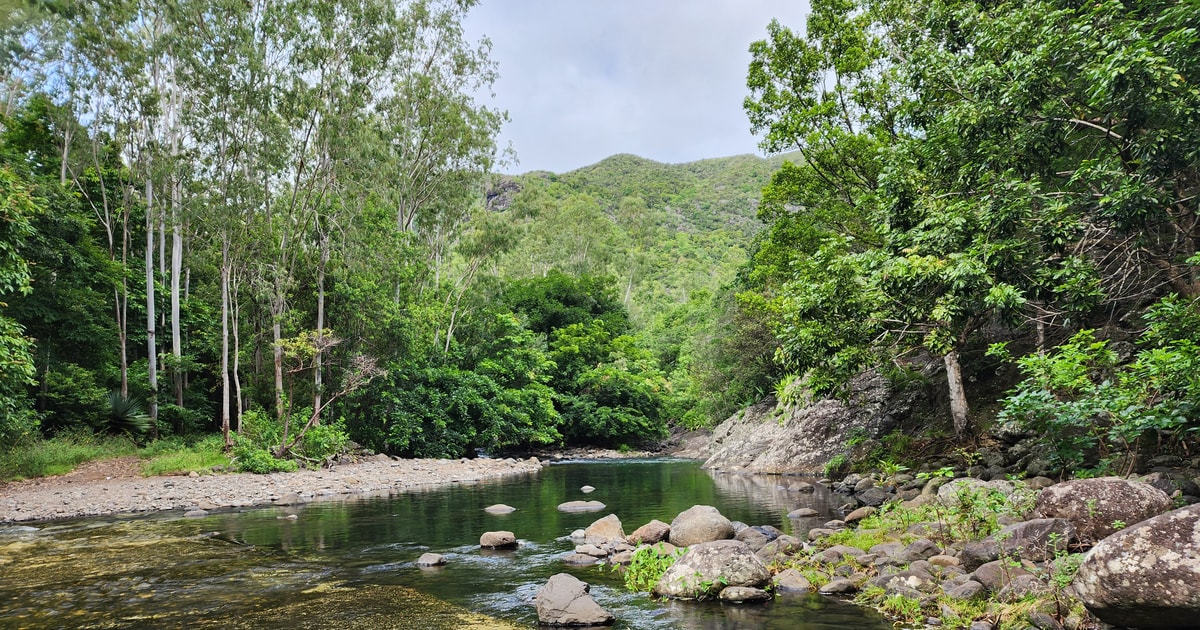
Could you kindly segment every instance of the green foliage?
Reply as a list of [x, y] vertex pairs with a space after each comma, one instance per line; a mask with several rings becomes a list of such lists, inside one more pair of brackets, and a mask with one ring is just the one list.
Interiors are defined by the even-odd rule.
[[[274, 472], [289, 472], [298, 469], [296, 460], [275, 458], [272, 450], [277, 447], [282, 435], [282, 428], [275, 419], [257, 410], [249, 410], [242, 415], [242, 432], [233, 436], [234, 443], [232, 451], [233, 463], [240, 471], [262, 474]], [[307, 416], [302, 412], [300, 416], [307, 420]]]
[[135, 436], [139, 436], [147, 432], [151, 425], [151, 418], [146, 414], [143, 402], [136, 399], [124, 397], [118, 391], [114, 391], [109, 394], [107, 422], [105, 427], [107, 431]]
[[214, 467], [223, 466], [229, 463], [229, 457], [225, 452], [223, 437], [219, 435], [211, 435], [191, 443], [179, 438], [172, 438], [154, 441], [139, 450], [138, 455], [143, 459], [142, 468], [143, 475], [151, 476], [195, 472], [203, 474], [211, 472]]
[[[1142, 339], [1143, 345], [1131, 363], [1121, 364], [1107, 340], [1098, 340], [1091, 330], [1082, 331], [1050, 353], [1023, 356], [1016, 361], [1025, 378], [1005, 401], [999, 417], [1041, 437], [1051, 447], [1059, 463], [1075, 470], [1096, 450], [1103, 457], [1117, 448], [1137, 452], [1148, 433], [1169, 440], [1186, 440], [1200, 429], [1194, 415], [1200, 406], [1200, 308], [1171, 295], [1146, 312], [1148, 327]], [[1001, 347], [993, 352], [1005, 356]]]
[[627, 589], [634, 592], [652, 592], [664, 573], [683, 555], [684, 551], [679, 549], [669, 553], [663, 547], [661, 543], [651, 546], [644, 546], [635, 551], [628, 566], [620, 569], [624, 574], [624, 582]]
[[334, 422], [322, 424], [311, 428], [306, 431], [298, 448], [294, 450], [297, 455], [311, 461], [322, 462], [343, 452], [350, 440], [343, 417]]
[[9, 480], [67, 474], [80, 464], [94, 460], [134, 454], [137, 446], [126, 436], [101, 436], [86, 429], [60, 433], [51, 439], [43, 439], [24, 444], [19, 447], [0, 452], [0, 479]]

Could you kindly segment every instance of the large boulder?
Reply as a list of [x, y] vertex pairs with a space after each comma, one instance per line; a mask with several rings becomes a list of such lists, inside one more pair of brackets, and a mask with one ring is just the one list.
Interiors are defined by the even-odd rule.
[[1200, 621], [1200, 504], [1178, 509], [1141, 522], [1103, 539], [1085, 557], [1075, 577], [1076, 592], [1089, 611], [1109, 625], [1144, 628], [1195, 628]]
[[684, 547], [706, 542], [733, 538], [735, 534], [733, 526], [730, 520], [722, 515], [714, 506], [696, 505], [681, 513], [670, 524], [669, 542], [677, 546]]
[[[916, 388], [899, 392], [877, 371], [869, 371], [853, 378], [848, 385], [848, 397], [816, 400], [806, 405], [782, 405], [771, 399], [738, 412], [713, 429], [710, 447], [711, 455], [703, 466], [708, 469], [757, 473], [823, 475], [826, 465], [838, 455], [853, 461], [863, 457], [877, 444], [875, 440], [889, 433], [908, 415], [922, 392]], [[855, 440], [856, 445], [847, 452], [847, 444], [853, 436], [868, 436], [868, 441]]]
[[626, 538], [628, 542], [635, 545], [644, 544], [652, 544], [667, 540], [670, 532], [670, 525], [658, 520], [653, 520], [637, 529]]
[[585, 529], [584, 539], [586, 543], [597, 545], [601, 545], [612, 542], [624, 542], [625, 536], [620, 519], [614, 514], [610, 514], [592, 523], [589, 527]]
[[590, 586], [570, 574], [560, 573], [551, 577], [548, 581], [536, 594], [535, 602], [539, 620], [542, 624], [557, 626], [591, 626], [611, 624], [614, 620], [613, 615], [601, 608], [589, 594]]
[[1067, 481], [1044, 489], [1038, 497], [1035, 511], [1047, 518], [1062, 518], [1073, 522], [1081, 542], [1094, 543], [1125, 527], [1171, 510], [1171, 501], [1164, 492], [1147, 484], [1115, 477]]
[[683, 599], [699, 599], [717, 596], [722, 589], [729, 586], [761, 587], [771, 578], [764, 564], [745, 543], [734, 540], [718, 540], [693, 545], [663, 574], [654, 589], [655, 595]]

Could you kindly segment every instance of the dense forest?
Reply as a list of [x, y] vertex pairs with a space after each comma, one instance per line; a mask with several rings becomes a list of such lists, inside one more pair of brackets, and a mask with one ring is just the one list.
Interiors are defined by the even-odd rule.
[[[1046, 437], [1063, 463], [1147, 444], [1187, 447], [1197, 439], [1200, 392], [1199, 225], [1200, 179], [1200, 7], [1193, 2], [1000, 3], [965, 0], [815, 0], [806, 25], [767, 25], [766, 39], [752, 44], [745, 109], [768, 157], [740, 156], [670, 166], [623, 154], [573, 172], [500, 175], [513, 164], [495, 142], [507, 114], [477, 102], [498, 77], [487, 43], [467, 41], [460, 25], [471, 1], [256, 2], [107, 0], [21, 2], [0, 24], [0, 447], [12, 450], [58, 435], [127, 434], [142, 442], [215, 434], [247, 470], [268, 470], [316, 462], [349, 441], [400, 455], [453, 457], [570, 444], [634, 447], [663, 439], [671, 426], [703, 427], [771, 393], [787, 402], [839, 393], [851, 376], [877, 368], [897, 383], [942, 382], [955, 437], [964, 438], [1000, 421]], [[1005, 400], [981, 400], [970, 384], [1012, 363], [1021, 381]]]

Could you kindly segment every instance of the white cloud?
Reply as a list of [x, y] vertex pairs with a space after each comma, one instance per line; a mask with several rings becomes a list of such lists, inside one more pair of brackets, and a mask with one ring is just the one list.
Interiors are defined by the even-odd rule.
[[632, 153], [663, 162], [680, 162], [757, 151], [742, 106], [750, 42], [764, 38], [771, 18], [799, 29], [808, 11], [807, 1], [735, 0], [484, 0], [471, 13], [465, 24], [469, 38], [490, 37], [500, 73], [491, 105], [507, 110], [511, 118], [500, 139], [514, 146], [521, 164], [506, 170], [525, 171], [541, 169], [562, 172], [594, 163], [614, 153]]

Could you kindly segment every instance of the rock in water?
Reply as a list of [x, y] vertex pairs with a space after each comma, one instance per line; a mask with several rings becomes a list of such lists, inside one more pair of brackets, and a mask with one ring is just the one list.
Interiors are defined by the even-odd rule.
[[538, 592], [535, 599], [539, 621], [543, 624], [558, 626], [591, 626], [611, 624], [614, 619], [613, 615], [601, 608], [589, 594], [589, 585], [569, 574], [560, 573], [551, 577], [548, 581]]
[[484, 511], [490, 514], [494, 514], [498, 515], [503, 514], [508, 514], [517, 510], [516, 508], [503, 504], [496, 504], [484, 508]]
[[492, 532], [485, 532], [480, 539], [480, 547], [488, 549], [510, 549], [518, 546], [517, 540], [514, 533], [507, 531], [496, 531]]
[[658, 520], [652, 520], [652, 521], [640, 527], [627, 537], [628, 542], [635, 545], [642, 544], [654, 544], [665, 540], [669, 537], [670, 527], [668, 524]]
[[1156, 628], [1195, 628], [1200, 620], [1200, 504], [1195, 504], [1151, 518], [1105, 538], [1086, 555], [1075, 577], [1076, 591], [1088, 610], [1106, 623], [1123, 627]]
[[1062, 518], [1071, 521], [1075, 527], [1082, 542], [1096, 542], [1116, 532], [1121, 527], [1114, 527], [1113, 523], [1118, 521], [1131, 525], [1163, 513], [1171, 508], [1171, 501], [1162, 491], [1148, 484], [1114, 477], [1070, 481], [1054, 485], [1043, 490], [1037, 499], [1036, 511], [1047, 518]]
[[597, 501], [569, 501], [558, 505], [557, 508], [560, 511], [569, 513], [582, 512], [590, 512], [603, 510], [607, 507], [604, 503]]
[[734, 538], [735, 533], [732, 523], [718, 511], [714, 506], [696, 505], [681, 513], [670, 524], [669, 540], [672, 544], [682, 547], [701, 543]]
[[719, 540], [692, 545], [662, 576], [654, 589], [655, 595], [684, 599], [694, 599], [716, 596], [727, 586], [761, 587], [771, 578], [764, 564], [744, 542], [733, 540]]
[[625, 536], [620, 519], [614, 514], [610, 514], [594, 522], [586, 529], [584, 538], [585, 542], [596, 545], [600, 545], [612, 542], [624, 542]]
[[442, 566], [446, 564], [445, 558], [443, 555], [434, 553], [424, 553], [416, 562], [417, 566], [425, 567]]
[[594, 487], [589, 485], [585, 485], [580, 488], [580, 492], [586, 493], [590, 493], [595, 491]]

